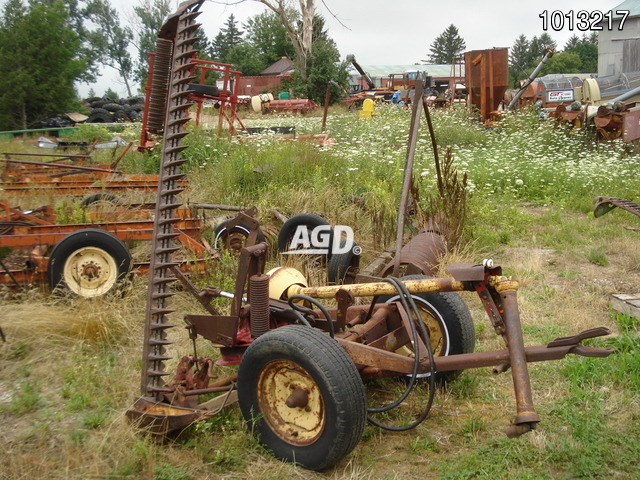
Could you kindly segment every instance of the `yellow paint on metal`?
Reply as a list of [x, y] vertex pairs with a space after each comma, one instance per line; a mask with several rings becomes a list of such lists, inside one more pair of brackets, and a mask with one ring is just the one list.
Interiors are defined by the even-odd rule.
[[[301, 446], [309, 445], [315, 442], [322, 435], [327, 419], [322, 394], [318, 385], [310, 374], [301, 366], [291, 361], [285, 360], [276, 360], [266, 365], [259, 378], [258, 385], [258, 400], [263, 417], [273, 432], [288, 443]], [[287, 400], [295, 390], [304, 391], [304, 405], [288, 406]]]
[[[347, 290], [357, 297], [381, 295], [390, 295], [397, 294], [396, 288], [388, 282], [373, 282], [372, 283], [314, 287], [302, 287], [295, 285], [291, 286], [287, 292], [287, 296], [298, 294], [306, 295], [315, 298], [334, 298], [339, 289]], [[435, 279], [409, 280], [403, 281], [410, 293], [421, 293], [470, 290], [471, 288], [465, 288], [465, 284], [450, 278], [439, 278]]]

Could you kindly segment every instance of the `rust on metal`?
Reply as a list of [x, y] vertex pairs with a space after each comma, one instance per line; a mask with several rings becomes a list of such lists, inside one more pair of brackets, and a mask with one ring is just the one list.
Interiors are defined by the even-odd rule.
[[[525, 347], [517, 302], [518, 281], [502, 275], [501, 269], [488, 261], [478, 264], [455, 264], [450, 269], [452, 277], [401, 281], [402, 285], [379, 281], [346, 285], [307, 287], [297, 284], [288, 287], [284, 298], [299, 295], [336, 301], [337, 305], [322, 312], [305, 307], [293, 311], [287, 302], [268, 298], [269, 277], [263, 274], [268, 244], [257, 241], [259, 225], [256, 208], [242, 211], [226, 225], [230, 229], [241, 223], [249, 228], [247, 241], [240, 251], [233, 295], [212, 286], [199, 290], [178, 272], [173, 255], [181, 219], [178, 214], [182, 159], [183, 143], [191, 95], [187, 87], [193, 76], [195, 18], [202, 1], [184, 3], [161, 30], [161, 38], [171, 42], [171, 51], [159, 60], [170, 64], [160, 176], [154, 217], [141, 384], [141, 397], [127, 414], [156, 431], [175, 429], [212, 414], [197, 398], [200, 394], [230, 391], [215, 400], [215, 408], [220, 408], [233, 398], [234, 379], [212, 383], [213, 360], [196, 355], [196, 337], [201, 336], [221, 349], [216, 365], [237, 365], [254, 340], [273, 328], [298, 323], [330, 332], [356, 365], [363, 379], [410, 374], [455, 371], [467, 368], [493, 367], [496, 373], [511, 370], [516, 407], [516, 416], [506, 432], [510, 436], [520, 435], [532, 429], [540, 420], [534, 407], [527, 363], [560, 359], [570, 354], [603, 358], [612, 353], [612, 349], [587, 347], [580, 343], [586, 339], [608, 334], [605, 328], [593, 329], [540, 346]], [[292, 446], [311, 446], [322, 436], [330, 419], [325, 407], [324, 394], [313, 375], [297, 362], [277, 357], [268, 359], [258, 374], [256, 393], [261, 419], [277, 437]], [[355, 297], [396, 296], [401, 299], [406, 295], [462, 291], [477, 293], [496, 331], [504, 341], [505, 349], [486, 352], [446, 355], [446, 339], [436, 318], [429, 312], [420, 310], [414, 319], [402, 301], [360, 306]], [[172, 358], [166, 349], [173, 343], [167, 333], [174, 325], [169, 324], [171, 284], [179, 279], [211, 315], [185, 315], [194, 352], [180, 360], [174, 381], [165, 382], [165, 363]], [[404, 261], [423, 272], [429, 269], [438, 250], [438, 237], [423, 234], [404, 247]], [[488, 108], [496, 91], [503, 85], [489, 53], [476, 53], [470, 61], [486, 70], [480, 86], [483, 105]], [[212, 299], [223, 294], [232, 298], [229, 316], [220, 315], [210, 304]], [[401, 235], [395, 260], [387, 264], [397, 267], [402, 259]], [[412, 322], [428, 327], [417, 332]], [[400, 235], [404, 226], [403, 219], [397, 228]], [[433, 355], [426, 349], [430, 341]], [[417, 117], [411, 128], [417, 130]], [[408, 188], [402, 199], [408, 200]], [[400, 209], [406, 212], [406, 200]]]
[[483, 120], [488, 121], [492, 117], [492, 113], [497, 109], [503, 98], [509, 82], [508, 73], [508, 48], [495, 48], [494, 49], [469, 51], [464, 53], [465, 63], [465, 83], [469, 93], [470, 105], [477, 107]]
[[[291, 444], [301, 446], [312, 445], [322, 434], [328, 420], [322, 394], [320, 388], [309, 373], [299, 365], [293, 362], [285, 360], [275, 360], [268, 363], [261, 372], [258, 382], [258, 397], [263, 420], [267, 422], [276, 435]], [[285, 399], [284, 406], [282, 400]]]
[[251, 305], [250, 312], [251, 335], [254, 339], [260, 337], [270, 329], [269, 312], [269, 276], [262, 273], [258, 273], [249, 277], [249, 300]]
[[640, 205], [617, 197], [600, 196], [595, 199], [594, 216], [597, 218], [607, 213], [617, 207], [635, 215], [640, 216]]
[[173, 294], [169, 287], [176, 279], [171, 270], [176, 264], [172, 257], [177, 248], [173, 240], [180, 235], [175, 226], [179, 220], [175, 215], [175, 209], [180, 205], [176, 197], [182, 190], [178, 183], [184, 176], [179, 167], [186, 161], [180, 153], [186, 148], [181, 142], [187, 134], [185, 130], [190, 104], [186, 99], [188, 95], [187, 84], [193, 79], [190, 59], [193, 55], [192, 46], [196, 39], [194, 33], [197, 27], [196, 19], [202, 1], [183, 3], [182, 14], [171, 16], [164, 28], [177, 31], [170, 47], [163, 41], [163, 53], [156, 52], [156, 65], [168, 65], [168, 88], [164, 89], [164, 79], [158, 80], [157, 88], [159, 95], [166, 99], [166, 109], [164, 113], [164, 135], [154, 223], [145, 326], [145, 336], [142, 363], [141, 393], [145, 398], [161, 400], [167, 390], [162, 379], [169, 373], [165, 371], [165, 361], [169, 359], [166, 348], [173, 343], [167, 338], [167, 329], [171, 327], [167, 316], [173, 311], [168, 304], [168, 300]]

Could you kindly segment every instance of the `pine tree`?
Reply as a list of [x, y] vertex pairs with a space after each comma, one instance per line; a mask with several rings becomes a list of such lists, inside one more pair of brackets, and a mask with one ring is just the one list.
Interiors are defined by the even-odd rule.
[[576, 35], [574, 34], [569, 38], [565, 44], [564, 49], [564, 51], [568, 50], [574, 47], [580, 42], [580, 38]]
[[580, 59], [580, 66], [579, 71], [583, 73], [592, 73], [597, 72], [598, 49], [597, 42], [597, 34], [586, 35], [585, 33], [580, 39], [574, 35], [577, 41], [568, 42], [565, 48], [565, 53], [575, 53]]
[[225, 25], [216, 36], [210, 45], [209, 54], [213, 59], [222, 63], [229, 63], [229, 54], [231, 50], [243, 42], [242, 36], [243, 32], [238, 28], [237, 23], [233, 14], [230, 14]]
[[466, 46], [464, 39], [460, 37], [458, 29], [452, 24], [444, 30], [444, 32], [437, 37], [431, 45], [428, 62], [434, 64], [449, 64], [453, 63], [453, 59], [461, 54], [464, 50]]
[[521, 34], [515, 41], [510, 51], [509, 62], [509, 71], [512, 87], [518, 87], [521, 79], [522, 80], [528, 77], [527, 71], [530, 66], [529, 64], [530, 60], [530, 43], [524, 34]]

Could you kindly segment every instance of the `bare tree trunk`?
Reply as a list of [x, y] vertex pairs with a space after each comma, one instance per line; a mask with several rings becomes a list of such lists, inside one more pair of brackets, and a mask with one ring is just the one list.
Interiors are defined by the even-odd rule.
[[294, 48], [295, 54], [294, 62], [297, 70], [302, 79], [306, 79], [307, 75], [307, 60], [310, 54], [312, 46], [313, 24], [313, 20], [315, 12], [315, 0], [299, 0], [299, 5], [302, 21], [302, 31], [299, 32], [294, 19], [287, 16], [287, 0], [255, 0], [261, 2], [279, 16], [291, 41]]

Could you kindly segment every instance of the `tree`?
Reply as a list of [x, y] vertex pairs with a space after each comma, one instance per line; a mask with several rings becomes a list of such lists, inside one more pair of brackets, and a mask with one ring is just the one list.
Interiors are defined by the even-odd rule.
[[583, 35], [583, 37], [579, 39], [574, 34], [575, 40], [572, 37], [565, 47], [565, 53], [574, 53], [579, 56], [581, 63], [580, 72], [587, 73], [597, 72], [598, 51], [597, 38], [597, 34], [594, 34], [588, 35]]
[[557, 44], [547, 33], [543, 33], [538, 37], [534, 36], [530, 42], [529, 55], [529, 68], [535, 68], [539, 63], [545, 54], [547, 49], [557, 50]]
[[93, 38], [93, 44], [97, 47], [103, 64], [117, 70], [126, 88], [128, 96], [132, 96], [130, 81], [133, 74], [133, 63], [128, 48], [133, 39], [133, 32], [128, 26], [121, 27], [117, 11], [110, 6], [107, 0], [91, 0], [87, 7], [87, 15], [97, 28], [88, 34]]
[[530, 43], [524, 34], [521, 34], [515, 41], [511, 49], [509, 59], [509, 72], [512, 86], [519, 87], [519, 81], [528, 77], [526, 70], [530, 67], [529, 60], [530, 60], [529, 55]]
[[235, 70], [241, 71], [244, 76], [254, 76], [259, 75], [261, 71], [268, 67], [271, 62], [267, 62], [264, 56], [260, 54], [256, 47], [246, 42], [244, 42], [231, 48], [227, 56], [227, 62], [233, 65]]
[[580, 42], [580, 38], [577, 35], [573, 34], [567, 41], [564, 47], [564, 51], [568, 50], [574, 47]]
[[294, 60], [296, 71], [301, 78], [306, 81], [308, 63], [308, 59], [311, 54], [313, 42], [313, 24], [315, 12], [315, 0], [299, 0], [300, 10], [299, 12], [287, 6], [287, 0], [256, 0], [262, 3], [275, 13], [280, 19], [292, 45], [295, 53]]
[[209, 50], [209, 55], [215, 60], [222, 63], [229, 63], [229, 52], [235, 47], [239, 45], [243, 42], [242, 37], [242, 31], [239, 30], [234, 15], [230, 14], [224, 26], [219, 32], [211, 43]]
[[311, 53], [308, 59], [307, 77], [303, 79], [296, 70], [292, 75], [291, 87], [295, 96], [308, 98], [319, 103], [323, 102], [328, 87], [330, 89], [331, 101], [334, 101], [342, 96], [348, 84], [349, 75], [346, 62], [340, 62], [340, 54], [333, 40], [326, 38], [321, 38], [313, 43]]
[[137, 17], [137, 23], [136, 30], [138, 33], [137, 41], [134, 43], [138, 51], [138, 58], [136, 64], [134, 75], [142, 86], [146, 81], [148, 66], [148, 54], [155, 51], [155, 44], [158, 32], [163, 24], [165, 19], [171, 11], [171, 0], [141, 0], [140, 4], [133, 9]]
[[74, 82], [82, 77], [86, 71], [87, 63], [78, 53], [81, 49], [82, 42], [77, 34], [70, 26], [69, 11], [62, 1], [56, 1], [41, 3], [34, 2], [26, 9], [21, 0], [9, 0], [5, 7], [3, 16], [0, 20], [0, 69], [3, 73], [0, 77], [0, 129], [17, 129], [25, 128], [42, 119], [76, 108], [77, 104]]
[[549, 34], [545, 32], [539, 36], [538, 41], [543, 50], [551, 48], [552, 50], [556, 51], [557, 49], [557, 42], [551, 38]]
[[540, 73], [541, 76], [555, 73], [582, 73], [582, 61], [580, 57], [577, 53], [564, 51], [566, 52], [555, 53], [546, 63]]
[[[294, 58], [294, 50], [285, 30], [284, 26], [277, 15], [272, 12], [265, 12], [249, 18], [243, 26], [245, 33], [246, 42], [253, 46], [256, 52], [268, 66], [283, 57]], [[296, 10], [290, 12], [291, 18], [295, 18]]]
[[466, 46], [465, 41], [460, 37], [458, 29], [452, 24], [444, 30], [444, 32], [435, 39], [430, 48], [429, 63], [438, 64], [449, 64], [453, 63], [453, 59], [461, 54], [464, 50]]

